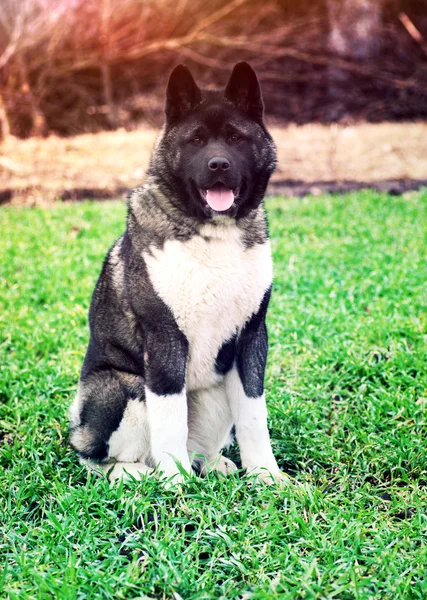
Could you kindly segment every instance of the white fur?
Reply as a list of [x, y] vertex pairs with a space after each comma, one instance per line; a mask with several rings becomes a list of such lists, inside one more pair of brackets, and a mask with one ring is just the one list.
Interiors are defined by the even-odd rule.
[[101, 470], [106, 474], [108, 474], [110, 481], [121, 479], [129, 479], [129, 475], [132, 475], [135, 479], [140, 479], [142, 475], [148, 474], [152, 472], [152, 469], [142, 462], [119, 462], [115, 463], [106, 463], [100, 466]]
[[155, 290], [171, 310], [180, 328], [186, 336], [190, 345], [187, 375], [187, 391], [209, 388], [219, 383], [222, 377], [215, 372], [215, 361], [221, 345], [235, 333], [258, 309], [262, 299], [272, 280], [272, 265], [269, 243], [257, 244], [247, 250], [242, 243], [241, 232], [231, 219], [223, 219], [222, 223], [215, 226], [207, 223], [202, 229], [201, 234], [186, 241], [167, 240], [162, 249], [152, 248], [143, 255]]
[[235, 426], [237, 440], [239, 444], [242, 466], [249, 472], [254, 474], [267, 483], [273, 483], [273, 481], [286, 480], [286, 476], [280, 471], [272, 451], [267, 424], [267, 409], [264, 394], [257, 398], [247, 397], [237, 371], [234, 367], [226, 377], [226, 387]]
[[146, 462], [150, 455], [150, 440], [146, 404], [137, 399], [131, 399], [128, 402], [118, 429], [113, 432], [109, 440], [109, 453], [108, 458], [123, 462]]
[[179, 472], [175, 460], [179, 461], [186, 471], [190, 472], [191, 468], [187, 448], [188, 431], [187, 412], [187, 400], [185, 388], [182, 393], [165, 396], [156, 395], [146, 387], [146, 404], [151, 437], [151, 453], [155, 463], [166, 476], [170, 476]]
[[233, 424], [230, 407], [223, 382], [215, 387], [209, 389], [201, 390], [188, 394], [189, 416], [189, 437], [187, 446], [190, 456], [195, 453], [204, 455], [211, 464], [217, 461], [220, 450], [231, 442], [230, 432]]
[[152, 473], [154, 470], [142, 462], [117, 462], [112, 460], [102, 463], [97, 463], [89, 459], [80, 458], [79, 462], [87, 467], [92, 472], [98, 475], [104, 474], [108, 476], [109, 480], [112, 481], [120, 479], [129, 480], [131, 475], [137, 479], [143, 475]]
[[209, 461], [202, 466], [201, 472], [204, 476], [210, 471], [216, 471], [226, 475], [230, 474], [237, 470], [237, 466], [229, 459], [221, 455], [218, 455], [215, 460]]

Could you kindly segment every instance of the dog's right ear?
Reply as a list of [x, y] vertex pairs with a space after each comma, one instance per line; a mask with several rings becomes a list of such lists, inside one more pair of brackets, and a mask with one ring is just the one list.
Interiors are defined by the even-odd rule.
[[189, 69], [185, 65], [179, 64], [171, 73], [168, 84], [166, 94], [166, 103], [165, 110], [167, 121], [170, 122], [180, 117], [189, 111], [201, 101], [201, 92], [194, 79]]

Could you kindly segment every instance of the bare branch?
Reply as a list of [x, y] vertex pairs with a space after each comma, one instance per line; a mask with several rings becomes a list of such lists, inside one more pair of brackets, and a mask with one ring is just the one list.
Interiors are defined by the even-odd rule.
[[424, 52], [427, 53], [427, 42], [411, 20], [406, 13], [401, 12], [399, 15], [399, 19], [409, 34], [421, 47]]
[[401, 79], [388, 74], [381, 73], [379, 69], [375, 69], [363, 66], [344, 59], [327, 57], [327, 55], [316, 55], [292, 48], [283, 48], [276, 46], [272, 46], [266, 43], [260, 43], [260, 38], [255, 42], [250, 42], [242, 38], [236, 38], [218, 37], [208, 34], [203, 34], [202, 39], [218, 46], [223, 47], [235, 47], [251, 51], [256, 54], [263, 54], [272, 58], [290, 57], [303, 62], [325, 66], [333, 66], [360, 76], [379, 79], [402, 89], [418, 89], [427, 92], [427, 87], [414, 80], [408, 79]]

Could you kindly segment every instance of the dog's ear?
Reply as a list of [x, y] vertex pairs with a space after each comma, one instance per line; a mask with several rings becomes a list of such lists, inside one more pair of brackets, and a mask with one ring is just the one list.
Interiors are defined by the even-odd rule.
[[190, 110], [201, 101], [201, 92], [194, 79], [189, 69], [185, 65], [179, 64], [171, 73], [167, 87], [166, 96], [166, 104], [165, 109], [166, 117], [169, 122], [178, 118]]
[[225, 90], [225, 97], [258, 122], [262, 122], [263, 118], [264, 106], [262, 98], [261, 90], [257, 76], [252, 67], [247, 62], [243, 61], [236, 64], [233, 70]]

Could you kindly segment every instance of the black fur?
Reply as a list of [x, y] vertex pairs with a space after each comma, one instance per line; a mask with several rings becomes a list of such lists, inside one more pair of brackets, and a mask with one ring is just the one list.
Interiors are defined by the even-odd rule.
[[225, 97], [238, 107], [246, 115], [263, 126], [263, 117], [264, 107], [260, 88], [257, 77], [253, 69], [245, 61], [236, 64], [233, 70], [232, 74], [225, 90]]
[[247, 396], [256, 398], [262, 395], [264, 390], [264, 378], [268, 347], [268, 339], [265, 318], [271, 294], [271, 287], [265, 294], [258, 311], [246, 324], [241, 333], [238, 339], [236, 347], [236, 362], [239, 375], [244, 389]]
[[188, 353], [188, 342], [185, 336], [179, 329], [174, 321], [160, 322], [156, 324], [151, 323], [146, 329], [146, 361], [147, 365], [146, 372], [146, 383], [148, 388], [157, 395], [161, 395], [176, 394], [182, 392], [185, 385], [186, 366]]
[[215, 366], [217, 373], [224, 375], [228, 373], [231, 369], [233, 365], [235, 357], [235, 347], [236, 343], [237, 335], [235, 334], [228, 340], [224, 342], [218, 353]]

